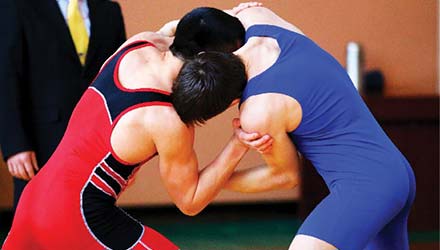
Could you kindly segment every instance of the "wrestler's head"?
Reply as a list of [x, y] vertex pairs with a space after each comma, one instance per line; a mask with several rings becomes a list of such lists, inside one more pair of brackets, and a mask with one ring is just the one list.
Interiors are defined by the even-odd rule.
[[245, 36], [245, 29], [238, 19], [218, 9], [207, 7], [201, 7], [193, 10], [185, 15], [179, 22], [176, 29], [174, 42], [170, 47], [170, 49], [176, 56], [187, 59], [192, 57], [202, 51], [210, 51], [233, 52], [243, 45]]
[[207, 120], [226, 110], [234, 100], [240, 98], [247, 81], [245, 66], [239, 57], [231, 53], [213, 52], [205, 52], [197, 55], [192, 59], [186, 60], [173, 85], [172, 92], [172, 101], [175, 109], [184, 123], [189, 124], [202, 124]]

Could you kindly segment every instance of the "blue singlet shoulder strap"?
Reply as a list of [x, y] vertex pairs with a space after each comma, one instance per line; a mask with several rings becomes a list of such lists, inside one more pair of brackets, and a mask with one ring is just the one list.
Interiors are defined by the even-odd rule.
[[293, 43], [297, 38], [302, 36], [302, 35], [290, 30], [277, 26], [265, 24], [258, 24], [249, 27], [246, 32], [246, 42], [252, 37], [271, 37], [276, 39], [281, 49], [282, 50]]

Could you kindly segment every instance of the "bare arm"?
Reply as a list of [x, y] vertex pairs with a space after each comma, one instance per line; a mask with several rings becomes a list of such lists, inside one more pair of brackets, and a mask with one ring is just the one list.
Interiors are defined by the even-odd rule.
[[299, 180], [299, 170], [300, 162], [298, 154], [294, 145], [288, 136], [287, 132], [291, 131], [297, 127], [301, 118], [299, 105], [297, 102], [279, 94], [263, 94], [266, 96], [258, 96], [248, 99], [242, 109], [241, 116], [242, 130], [254, 132], [257, 131], [261, 134], [270, 134], [273, 139], [272, 147], [261, 154], [267, 165], [243, 170], [237, 171], [232, 175], [226, 186], [227, 189], [240, 192], [261, 192], [279, 189], [287, 189], [292, 188], [298, 184]]
[[165, 186], [170, 196], [179, 209], [184, 213], [188, 215], [194, 215], [198, 213], [207, 206], [210, 201], [212, 201], [223, 187], [233, 172], [238, 163], [247, 151], [247, 147], [240, 143], [236, 137], [232, 137], [226, 145], [221, 153], [210, 163], [199, 172], [197, 158], [192, 146], [193, 144], [193, 129], [181, 124], [176, 126], [172, 126], [161, 132], [154, 140], [160, 157], [160, 172]]
[[241, 9], [237, 12], [236, 16], [242, 23], [246, 30], [252, 25], [261, 24], [268, 24], [278, 26], [286, 29], [291, 30], [297, 33], [304, 34], [301, 30], [292, 24], [288, 22], [279, 16], [269, 9], [261, 6]]
[[259, 2], [243, 2], [245, 3], [240, 3], [240, 4], [231, 9], [222, 10], [225, 12], [230, 15], [235, 17], [237, 14], [247, 8], [257, 7], [259, 6], [263, 6], [263, 4]]
[[173, 40], [173, 38], [168, 36], [166, 36], [160, 33], [154, 32], [146, 31], [137, 34], [128, 39], [121, 47], [123, 47], [130, 43], [131, 43], [138, 40], [144, 40], [149, 42], [155, 45], [159, 50], [164, 51], [168, 50], [169, 47]]
[[137, 109], [124, 115], [115, 126], [111, 138], [111, 144], [114, 152], [118, 157], [127, 162], [133, 164], [139, 163], [152, 156], [156, 151], [159, 155], [159, 165], [162, 181], [172, 200], [181, 211], [188, 215], [194, 215], [200, 212], [217, 195], [233, 172], [237, 164], [247, 151], [247, 147], [234, 136], [228, 142], [221, 153], [203, 169], [199, 170], [197, 158], [193, 149], [194, 137], [194, 128], [186, 126], [180, 119], [173, 107], [152, 106]]
[[156, 33], [160, 34], [164, 36], [172, 37], [176, 34], [175, 33], [179, 20], [174, 20], [167, 23], [159, 29]]
[[201, 170], [199, 168], [197, 158], [193, 148], [194, 138], [194, 127], [188, 127], [182, 123], [176, 112], [171, 108], [168, 110], [163, 110], [156, 116], [153, 124], [146, 126], [149, 130], [160, 158], [159, 163], [162, 180], [170, 196], [179, 209], [184, 213], [188, 215], [194, 215], [198, 213], [207, 206], [207, 204], [213, 200], [223, 187], [248, 149], [245, 145], [240, 142], [235, 136], [232, 136], [223, 149], [215, 158], [215, 159]]
[[150, 42], [150, 43], [154, 44], [155, 47], [161, 51], [165, 51], [169, 50], [169, 46], [170, 46], [174, 38], [172, 37], [165, 36], [161, 34], [154, 32], [146, 31], [137, 34], [131, 37], [127, 40], [116, 50], [114, 54], [105, 61], [101, 67], [101, 70], [104, 65], [106, 65], [108, 60], [122, 48], [133, 42], [141, 40]]
[[[133, 42], [142, 40], [143, 41], [147, 41], [155, 45], [159, 50], [164, 51], [168, 50], [169, 47], [173, 40], [174, 39], [155, 32], [146, 31], [134, 35], [128, 39], [116, 50], [114, 54], [115, 54], [122, 48]], [[103, 64], [104, 66], [111, 57]]]
[[263, 134], [263, 131], [271, 134], [274, 140], [272, 148], [267, 152], [261, 154], [267, 165], [259, 166], [243, 170], [235, 171], [227, 183], [226, 188], [235, 191], [248, 193], [261, 192], [280, 189], [290, 189], [294, 187], [298, 184], [298, 170], [300, 162], [295, 148], [286, 133], [278, 133], [269, 129], [258, 128]]

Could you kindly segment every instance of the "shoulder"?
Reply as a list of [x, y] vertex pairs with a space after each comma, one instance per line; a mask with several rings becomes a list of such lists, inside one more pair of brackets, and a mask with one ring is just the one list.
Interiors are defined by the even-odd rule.
[[247, 99], [240, 109], [240, 119], [242, 126], [245, 131], [252, 132], [257, 131], [263, 133], [269, 133], [271, 134], [276, 131], [289, 132], [297, 128], [302, 118], [302, 108], [298, 101], [291, 97], [280, 93], [266, 93], [262, 94], [256, 95]]
[[[164, 130], [179, 129], [180, 129], [186, 126], [185, 125], [180, 119], [180, 118], [175, 110], [173, 106], [156, 106], [152, 107], [157, 109], [153, 109], [151, 120], [155, 120], [154, 124], [159, 128], [163, 128]], [[150, 117], [145, 117], [146, 119], [150, 119]]]
[[255, 7], [251, 8], [247, 8], [236, 15], [236, 16], [242, 23], [246, 30], [253, 25], [264, 24], [278, 26], [285, 29], [293, 31], [297, 33], [303, 34], [303, 32], [298, 28], [273, 12], [273, 11], [265, 7]]
[[159, 139], [162, 141], [188, 132], [188, 128], [180, 119], [177, 113], [172, 106], [167, 106], [155, 105], [153, 106], [149, 106], [139, 107], [123, 115], [118, 122], [120, 128], [130, 134], [139, 135], [147, 135], [155, 141], [155, 139]]
[[152, 134], [162, 138], [165, 137], [170, 137], [180, 135], [189, 131], [189, 127], [181, 121], [180, 117], [172, 106], [152, 106], [148, 108], [148, 112], [144, 112], [143, 117], [143, 124], [150, 130]]
[[243, 10], [236, 15], [236, 16], [242, 23], [246, 30], [251, 26], [257, 24], [268, 24], [270, 20], [270, 10], [264, 7], [251, 7], [253, 8], [248, 8]]
[[145, 31], [137, 34], [129, 38], [125, 43], [126, 44], [136, 41], [141, 40], [147, 41], [153, 44], [159, 50], [164, 52], [164, 48], [168, 48], [169, 46], [172, 42], [172, 38], [165, 36], [162, 35], [158, 33], [149, 31]]
[[239, 12], [236, 16], [236, 17], [240, 19], [243, 18], [251, 18], [249, 17], [260, 18], [260, 19], [264, 18], [268, 19], [273, 13], [271, 10], [263, 6], [258, 6], [260, 7], [255, 7], [247, 8]]
[[133, 163], [137, 163], [152, 155], [156, 152], [162, 152], [169, 147], [172, 141], [170, 138], [178, 138], [177, 135], [170, 132], [183, 134], [178, 131], [179, 123], [175, 120], [175, 116], [171, 106], [145, 106], [136, 108], [126, 113], [117, 121], [111, 135], [111, 144], [114, 151], [120, 158], [127, 162]]
[[183, 153], [189, 153], [186, 151], [191, 150], [194, 142], [194, 127], [184, 124], [172, 106], [158, 110], [146, 118], [149, 125], [148, 128], [158, 151], [159, 155], [166, 156], [174, 156]]
[[281, 122], [277, 119], [282, 116], [283, 110], [282, 105], [280, 105], [280, 101], [275, 98], [274, 99], [272, 94], [265, 93], [249, 97], [243, 104], [240, 110], [240, 118], [241, 124], [244, 129], [249, 132], [259, 131], [260, 132], [269, 132], [272, 121], [277, 123]]

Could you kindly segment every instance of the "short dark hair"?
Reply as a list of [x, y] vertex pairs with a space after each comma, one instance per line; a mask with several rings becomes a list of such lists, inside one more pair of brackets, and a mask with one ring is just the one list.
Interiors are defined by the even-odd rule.
[[203, 51], [209, 51], [232, 52], [236, 50], [244, 44], [245, 34], [245, 30], [242, 24], [237, 18], [230, 15], [219, 9], [207, 7], [199, 7], [186, 14], [179, 22], [176, 29], [174, 41], [170, 47], [171, 52], [176, 56], [184, 59], [188, 59]]
[[239, 57], [231, 53], [215, 52], [205, 52], [197, 55], [192, 59], [186, 61], [179, 73], [173, 85], [171, 97], [175, 109], [184, 123], [191, 125], [195, 124], [198, 125], [202, 124], [207, 120], [219, 114], [227, 109], [234, 99], [240, 98], [247, 82], [247, 78], [244, 64]]

